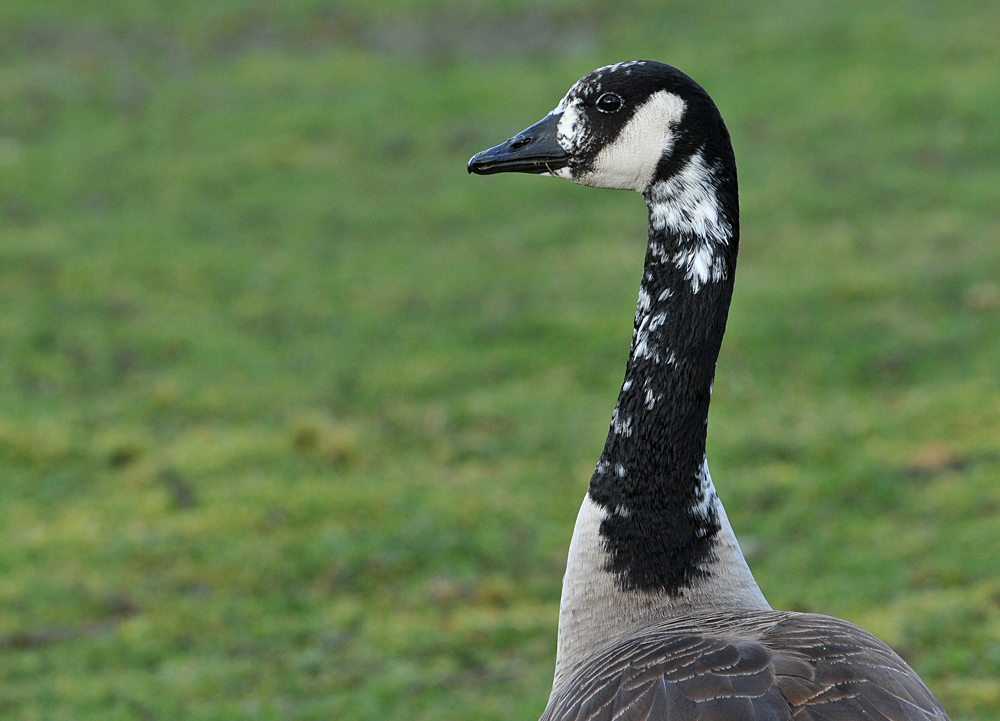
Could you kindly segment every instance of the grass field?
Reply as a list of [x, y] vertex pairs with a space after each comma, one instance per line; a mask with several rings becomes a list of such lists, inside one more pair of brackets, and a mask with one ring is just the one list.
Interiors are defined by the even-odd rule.
[[1000, 719], [1000, 52], [1000, 8], [986, 1], [539, 2], [283, 2], [83, 3], [6, 0], [0, 10], [0, 716], [4, 719], [342, 719], [534, 719], [542, 712], [551, 682], [561, 573], [576, 511], [603, 443], [624, 368], [646, 233], [640, 197], [525, 176], [467, 177], [467, 157], [536, 121], [585, 72], [612, 61], [647, 57], [680, 66], [712, 93], [731, 129], [741, 172], [743, 241], [736, 292], [714, 392], [709, 439], [713, 478], [771, 605], [830, 613], [863, 625], [890, 643], [921, 673], [956, 721]]

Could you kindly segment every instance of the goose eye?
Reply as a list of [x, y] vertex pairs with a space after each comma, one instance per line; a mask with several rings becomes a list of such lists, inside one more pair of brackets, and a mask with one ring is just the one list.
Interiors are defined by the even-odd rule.
[[617, 94], [609, 92], [601, 96], [597, 101], [596, 105], [599, 110], [606, 113], [612, 113], [616, 112], [622, 107], [623, 103], [622, 99]]

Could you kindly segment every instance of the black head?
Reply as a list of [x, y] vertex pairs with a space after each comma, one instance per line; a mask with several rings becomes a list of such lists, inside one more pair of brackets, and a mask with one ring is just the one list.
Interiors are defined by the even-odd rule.
[[552, 175], [593, 187], [629, 189], [644, 193], [657, 181], [668, 180], [700, 150], [705, 167], [733, 163], [729, 135], [712, 100], [698, 84], [672, 66], [650, 61], [632, 61], [599, 68], [580, 79], [547, 117], [503, 144], [475, 155], [468, 164], [469, 172], [483, 174], [502, 172], [527, 172]]

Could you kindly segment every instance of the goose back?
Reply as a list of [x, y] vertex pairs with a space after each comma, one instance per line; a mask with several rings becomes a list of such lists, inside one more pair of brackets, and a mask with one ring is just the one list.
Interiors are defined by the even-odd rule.
[[863, 718], [884, 721], [947, 721], [948, 716], [921, 680], [899, 656], [875, 637], [852, 624], [825, 615], [769, 611], [752, 613], [739, 610], [726, 614], [696, 614], [661, 624], [599, 653], [578, 668], [561, 693], [551, 699], [541, 721], [856, 721]]

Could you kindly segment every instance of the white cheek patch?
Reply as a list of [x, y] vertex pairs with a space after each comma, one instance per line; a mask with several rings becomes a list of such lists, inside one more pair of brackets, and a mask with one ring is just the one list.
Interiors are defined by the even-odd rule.
[[652, 182], [656, 168], [663, 156], [672, 150], [674, 139], [674, 129], [680, 121], [685, 111], [686, 103], [677, 95], [661, 90], [651, 96], [633, 115], [614, 141], [603, 147], [594, 160], [592, 170], [576, 178], [577, 182], [588, 186], [619, 189], [629, 189], [641, 192]]

